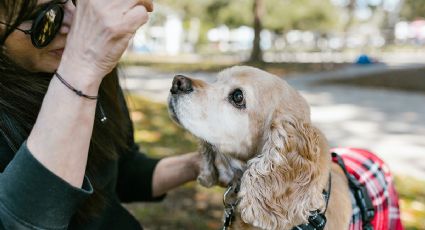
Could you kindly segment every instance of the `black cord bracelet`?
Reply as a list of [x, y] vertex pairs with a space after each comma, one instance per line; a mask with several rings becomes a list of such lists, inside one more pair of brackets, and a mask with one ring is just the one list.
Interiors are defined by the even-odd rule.
[[77, 94], [78, 96], [93, 100], [97, 100], [98, 98], [98, 96], [90, 96], [85, 94], [81, 91], [76, 89], [64, 80], [60, 74], [56, 71], [55, 70], [54, 74], [65, 86]]

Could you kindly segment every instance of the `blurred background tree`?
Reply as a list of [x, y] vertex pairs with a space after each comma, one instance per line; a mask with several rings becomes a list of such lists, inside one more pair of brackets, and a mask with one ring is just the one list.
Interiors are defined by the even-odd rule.
[[[252, 50], [249, 61], [258, 62], [263, 61], [262, 57], [261, 42], [261, 30], [267, 29], [282, 35], [291, 30], [309, 30], [314, 31], [320, 35], [336, 28], [339, 21], [339, 15], [336, 6], [328, 0], [323, 1], [309, 0], [266, 0], [234, 0], [230, 1], [224, 0], [200, 0], [195, 2], [190, 0], [159, 0], [160, 3], [184, 12], [184, 20], [187, 22], [195, 18], [200, 19], [203, 27], [209, 29], [221, 24], [232, 28], [236, 28], [242, 26], [254, 27], [254, 37], [252, 46]], [[201, 30], [206, 32], [206, 29]]]
[[425, 1], [423, 0], [404, 0], [405, 2], [403, 5], [401, 13], [401, 17], [404, 19], [409, 20], [413, 20], [419, 18], [424, 18], [425, 16]]
[[[229, 35], [223, 35], [215, 41], [211, 41], [209, 33], [216, 28], [220, 28], [216, 34], [224, 31], [230, 34], [241, 27], [251, 30], [243, 42], [249, 41], [249, 45], [243, 44], [244, 49], [243, 56], [246, 61], [263, 62], [263, 53], [271, 53], [275, 52], [288, 53], [303, 51], [335, 51], [339, 52], [352, 51], [362, 45], [362, 52], [378, 50], [383, 47], [388, 47], [400, 42], [407, 43], [416, 42], [405, 28], [403, 35], [396, 38], [397, 26], [403, 26], [400, 20], [406, 20], [410, 27], [415, 27], [414, 21], [425, 14], [425, 0], [278, 0], [156, 0], [157, 11], [152, 15], [150, 23], [159, 27], [163, 26], [170, 17], [177, 14], [183, 25], [184, 41], [191, 47], [189, 52], [209, 54], [218, 48], [222, 52], [235, 52], [222, 46], [235, 47], [234, 43], [241, 44]], [[298, 40], [309, 36], [308, 42], [304, 41], [298, 42], [288, 41], [295, 31]], [[263, 45], [266, 40], [269, 46]], [[300, 43], [311, 43], [306, 46]], [[265, 40], [264, 34], [269, 35]], [[177, 35], [175, 39], [181, 39]], [[227, 36], [227, 40], [222, 38]]]

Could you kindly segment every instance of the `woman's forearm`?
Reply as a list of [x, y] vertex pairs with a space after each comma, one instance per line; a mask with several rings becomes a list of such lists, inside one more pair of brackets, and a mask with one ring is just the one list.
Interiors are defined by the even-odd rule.
[[[88, 0], [79, 2], [77, 7], [69, 14], [73, 19], [69, 32], [63, 33], [66, 37], [66, 45], [63, 52], [58, 71], [61, 75], [70, 85], [88, 95], [97, 95], [100, 83], [105, 76], [111, 72], [128, 46], [130, 40], [138, 28], [147, 22], [149, 16], [146, 10], [145, 5], [151, 10], [152, 1], [130, 1], [126, 0], [118, 1]], [[54, 76], [50, 84], [35, 124], [28, 138], [27, 146], [37, 160], [54, 173], [72, 185], [80, 187], [83, 182], [89, 146], [92, 133], [96, 106], [96, 101], [77, 96]], [[57, 45], [62, 43], [62, 39], [58, 40]]]
[[[96, 100], [91, 100], [78, 96], [64, 85], [55, 77], [53, 77], [44, 100], [35, 124], [28, 138], [27, 144], [28, 148], [36, 159], [48, 169], [75, 187], [81, 187], [83, 182], [88, 153], [89, 146], [93, 128], [96, 105]], [[66, 70], [66, 68], [61, 68], [58, 70], [64, 79], [76, 88], [81, 90], [88, 95], [97, 95], [100, 82], [90, 81], [84, 82], [71, 79], [78, 79], [77, 74], [83, 74], [76, 71]]]
[[155, 198], [164, 194], [170, 190], [183, 184], [187, 182], [195, 180], [198, 175], [199, 171], [199, 155], [196, 153], [190, 153], [188, 154], [170, 157], [165, 158], [158, 162], [153, 175], [152, 188], [152, 193]]

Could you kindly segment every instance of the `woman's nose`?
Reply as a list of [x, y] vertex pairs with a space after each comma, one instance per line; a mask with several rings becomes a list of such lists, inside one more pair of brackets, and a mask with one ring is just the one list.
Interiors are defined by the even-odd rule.
[[72, 1], [69, 0], [63, 5], [64, 9], [64, 17], [62, 25], [60, 31], [61, 34], [67, 34], [69, 33], [73, 18], [74, 14], [76, 9], [74, 3], [73, 5]]

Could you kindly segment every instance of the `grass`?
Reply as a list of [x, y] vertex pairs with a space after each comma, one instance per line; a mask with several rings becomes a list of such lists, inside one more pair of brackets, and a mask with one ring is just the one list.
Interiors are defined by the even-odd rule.
[[395, 185], [400, 197], [400, 206], [402, 214], [402, 219], [406, 229], [417, 230], [421, 229], [425, 229], [425, 181], [409, 177], [403, 176], [395, 176]]
[[[217, 187], [210, 189], [203, 188], [193, 182], [185, 185], [169, 193], [165, 200], [160, 203], [138, 203], [125, 205], [148, 230], [152, 230], [171, 229], [176, 230], [183, 229], [187, 230], [206, 229], [219, 229], [221, 226], [222, 208], [222, 200], [223, 189]], [[136, 140], [147, 153], [154, 157], [161, 157], [193, 151], [197, 148], [196, 140], [189, 134], [174, 124], [168, 116], [166, 105], [150, 101], [133, 95], [130, 99], [130, 106], [131, 114], [135, 124]], [[425, 229], [425, 182], [413, 178], [402, 176], [396, 176], [395, 183], [400, 196], [400, 203], [403, 223], [408, 230]]]
[[140, 145], [142, 150], [155, 157], [164, 157], [187, 152], [195, 151], [197, 147], [196, 139], [172, 122], [168, 114], [168, 111], [165, 105], [160, 103], [156, 103], [137, 97], [133, 96], [128, 98], [130, 109], [131, 110], [130, 114], [134, 123], [135, 137], [136, 142]]

